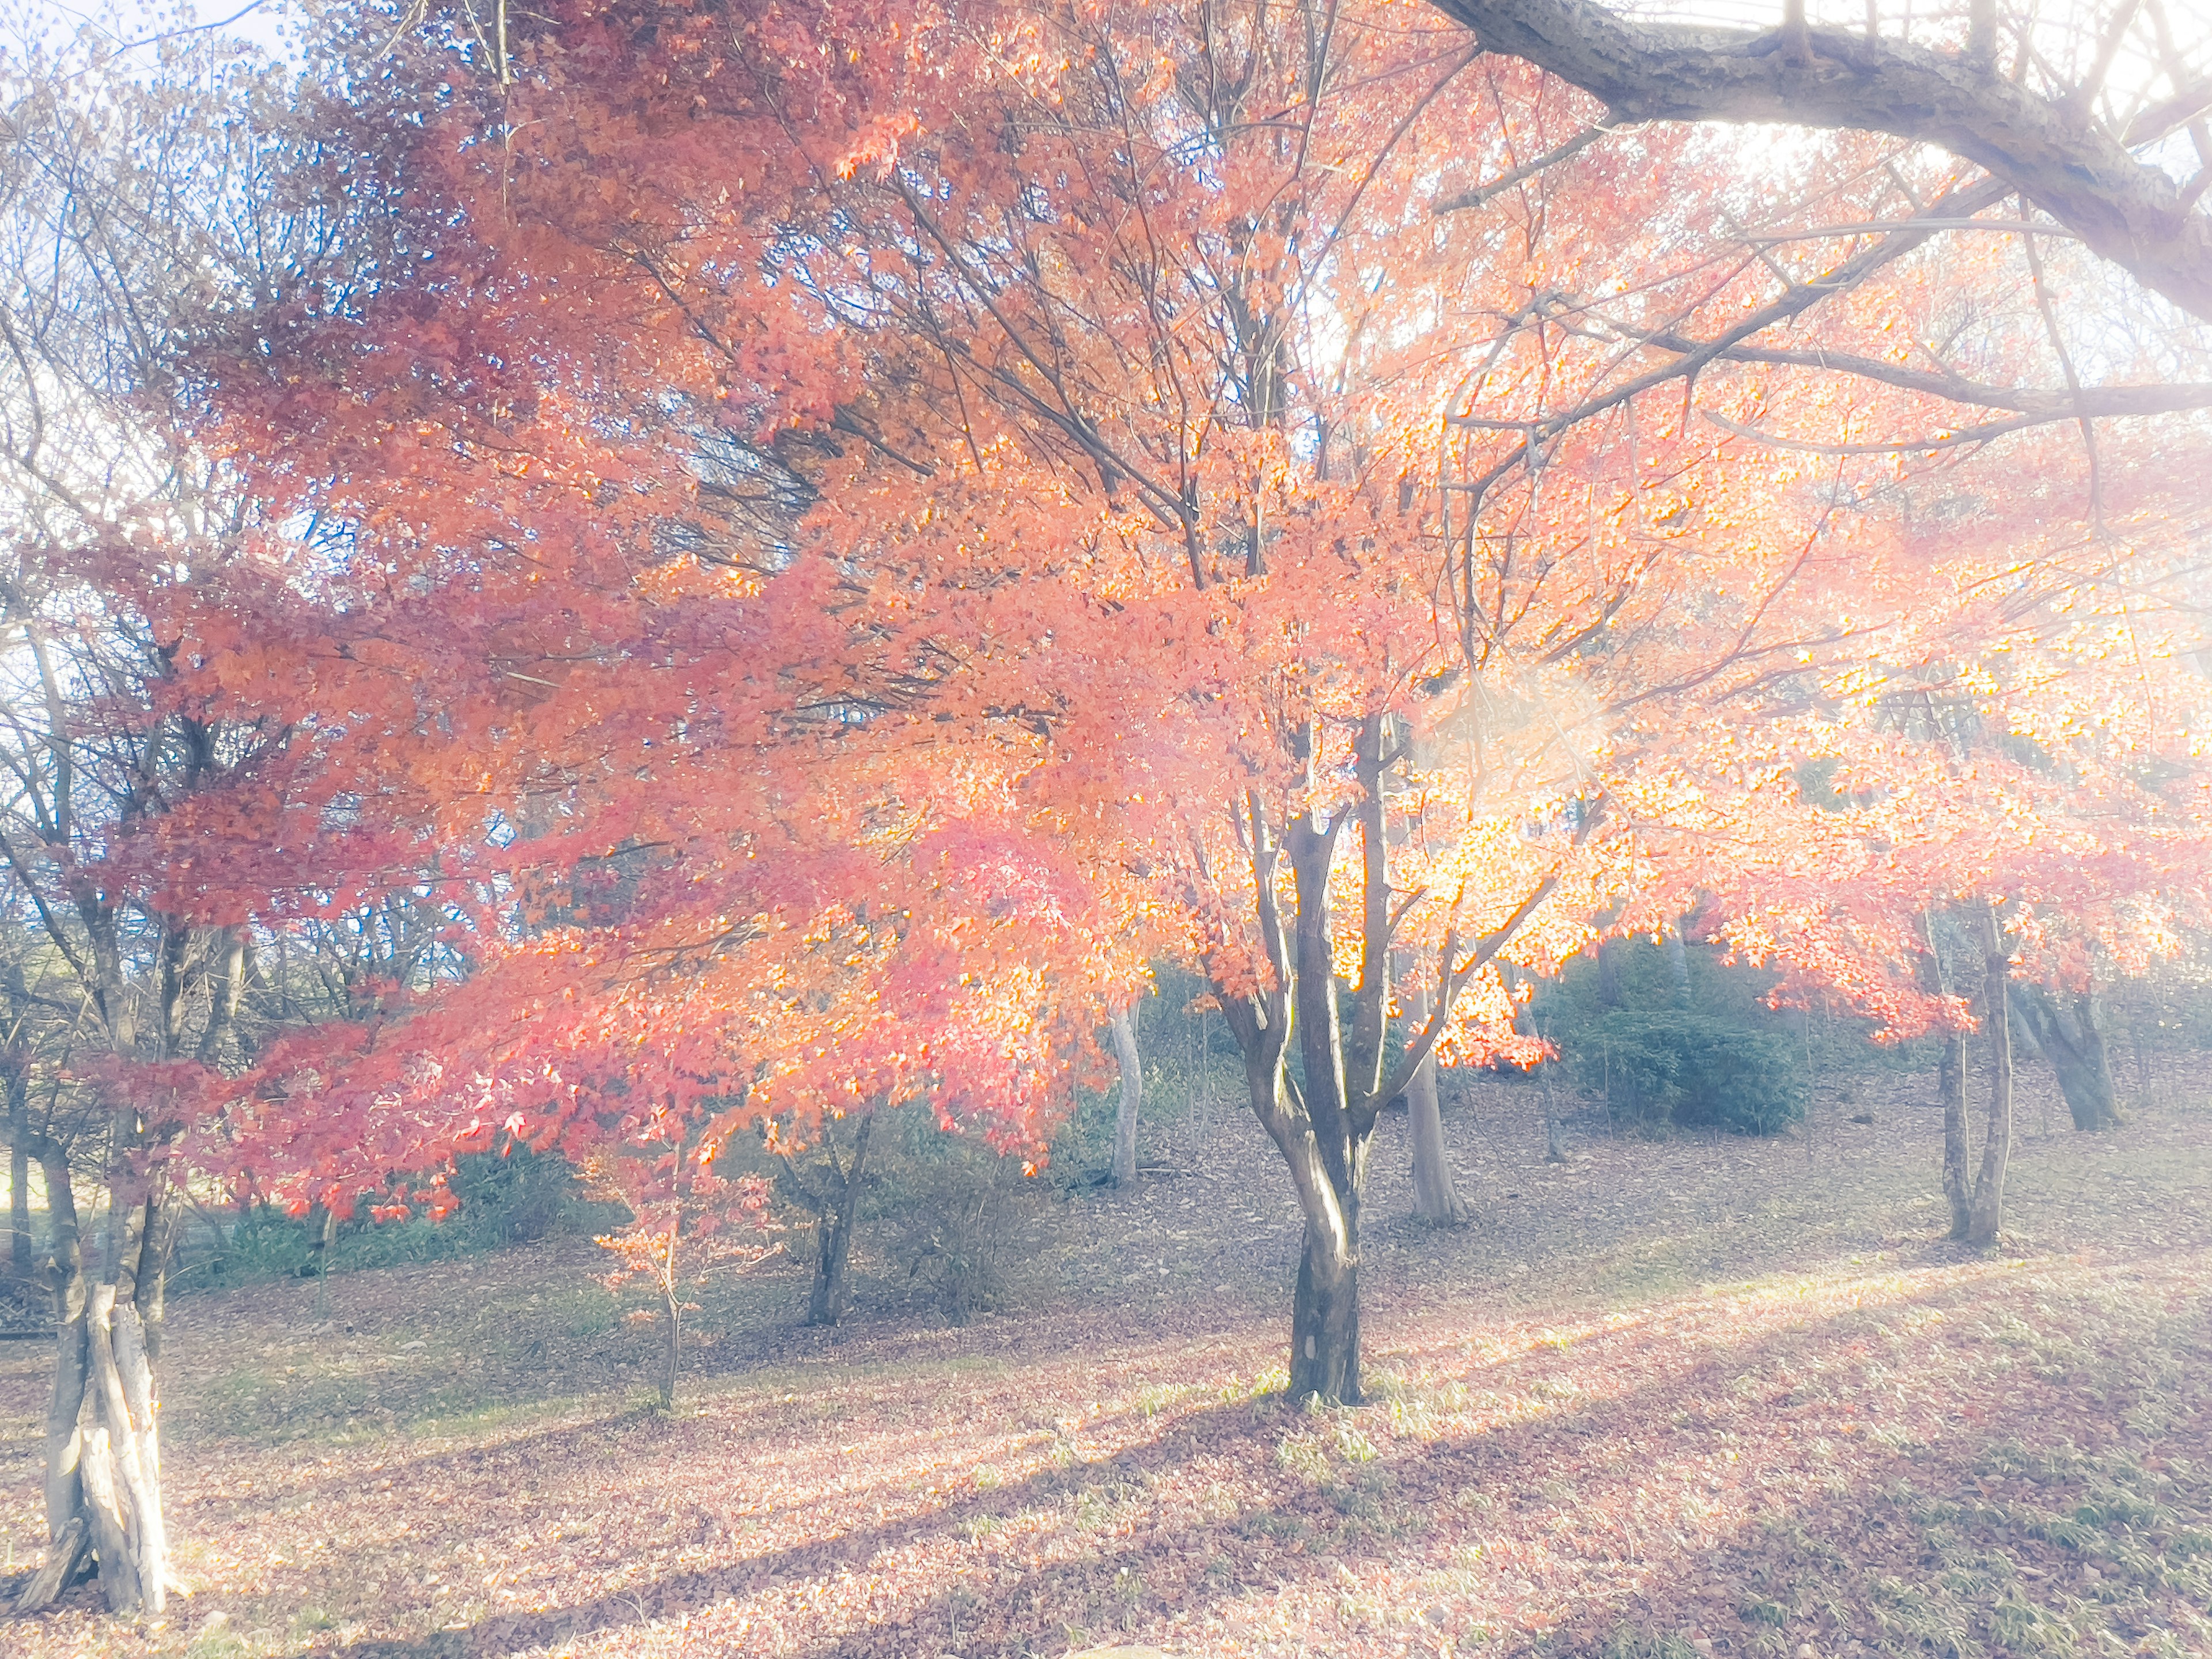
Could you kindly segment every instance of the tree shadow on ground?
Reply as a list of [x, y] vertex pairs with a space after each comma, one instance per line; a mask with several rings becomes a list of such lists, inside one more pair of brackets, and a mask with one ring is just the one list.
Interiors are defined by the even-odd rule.
[[[1590, 1376], [1636, 1379], [1610, 1393], [1554, 1393], [1541, 1412], [1427, 1439], [1389, 1439], [1354, 1463], [1291, 1449], [1363, 1421], [1363, 1413], [1300, 1413], [1267, 1399], [1164, 1414], [1163, 1433], [1106, 1457], [1042, 1468], [1009, 1486], [967, 1492], [921, 1515], [700, 1569], [566, 1607], [495, 1617], [416, 1643], [356, 1643], [360, 1659], [491, 1659], [747, 1599], [766, 1599], [753, 1618], [794, 1651], [815, 1655], [1029, 1652], [1074, 1628], [1186, 1640], [1254, 1586], [1343, 1625], [1346, 1639], [1382, 1633], [1428, 1644], [1475, 1632], [1500, 1587], [1472, 1570], [1436, 1607], [1341, 1610], [1359, 1583], [1474, 1530], [1538, 1540], [1608, 1513], [1620, 1517], [1620, 1537], [1569, 1561], [1583, 1577], [1522, 1607], [1557, 1652], [1662, 1652], [1681, 1631], [1713, 1631], [1729, 1651], [1771, 1650], [1778, 1638], [1864, 1641], [1917, 1628], [1930, 1640], [1950, 1626], [2081, 1618], [2079, 1607], [2018, 1612], [2025, 1573], [2053, 1571], [2022, 1558], [2013, 1572], [1944, 1564], [1980, 1522], [1893, 1496], [1901, 1487], [2008, 1514], [1984, 1499], [2021, 1458], [2005, 1449], [2022, 1427], [2039, 1423], [2089, 1443], [2118, 1440], [2130, 1408], [2123, 1379], [2094, 1363], [2013, 1383], [2002, 1413], [1954, 1412], [1923, 1437], [1887, 1443], [1869, 1434], [1889, 1384], [1872, 1314], [1844, 1304], [1788, 1327], [1641, 1353], [1633, 1328], [1593, 1333], [1574, 1355], [1547, 1348], [1463, 1365], [1467, 1376], [1491, 1382], [1509, 1370], [1536, 1392], [1578, 1364]], [[1009, 1557], [878, 1621], [808, 1631], [802, 1613], [779, 1619], [775, 1592], [792, 1583], [871, 1573], [869, 1564], [969, 1529], [974, 1542], [1022, 1513], [1100, 1497], [1137, 1508], [1055, 1561]], [[1762, 1434], [1821, 1478], [1771, 1502], [1739, 1485], [1729, 1527], [1655, 1538], [1653, 1528], [1691, 1489], [1689, 1451]], [[1168, 1516], [1157, 1479], [1204, 1459], [1228, 1456], [1251, 1476], [1241, 1501], [1205, 1516]], [[1893, 1298], [1882, 1311], [1937, 1321], [1978, 1312], [1992, 1293], [1979, 1277], [1932, 1277]], [[2170, 1417], [2161, 1444], [2203, 1435], [2205, 1383]], [[2202, 1291], [2190, 1297], [2184, 1343], [2211, 1379]], [[1938, 1571], [1968, 1574], [1938, 1602], [1920, 1588], [1933, 1549]], [[1846, 1393], [1794, 1401], [1789, 1378], [1822, 1375]], [[2058, 1484], [2135, 1480], [2117, 1466], [2049, 1476]], [[2126, 1613], [2139, 1623], [2173, 1616], [2172, 1607], [2145, 1592]], [[1525, 1629], [1487, 1627], [1509, 1650], [1539, 1639]], [[1686, 1437], [1682, 1455], [1654, 1450], [1671, 1428]], [[2195, 1514], [2193, 1487], [2166, 1510]], [[2066, 1547], [2036, 1536], [2037, 1552]]]

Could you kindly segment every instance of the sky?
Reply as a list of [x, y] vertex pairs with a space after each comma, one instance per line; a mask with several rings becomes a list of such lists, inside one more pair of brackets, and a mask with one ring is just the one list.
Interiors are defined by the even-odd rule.
[[287, 28], [297, 21], [289, 0], [217, 0], [217, 4], [194, 6], [184, 0], [179, 3], [149, 4], [143, 0], [119, 0], [114, 4], [71, 5], [61, 0], [30, 0], [20, 15], [22, 30], [57, 44], [81, 30], [107, 42], [102, 55], [119, 51], [130, 62], [154, 64], [162, 40], [196, 28], [244, 41], [285, 59], [294, 55]]
[[[120, 46], [139, 41], [133, 53], [152, 63], [161, 36], [193, 23], [260, 46], [282, 58], [293, 56], [286, 26], [294, 20], [293, 0], [217, 0], [193, 9], [192, 1], [98, 0], [88, 5], [70, 5], [64, 0], [24, 0], [24, 17], [58, 35], [81, 25], [94, 27]], [[1807, 0], [1808, 18], [1814, 25], [1863, 31], [1871, 15], [1884, 33], [1934, 45], [1963, 31], [1966, 0]], [[1779, 22], [1784, 0], [1612, 0], [1613, 9], [1642, 21], [1747, 28], [1771, 27]], [[2076, 37], [2084, 10], [2104, 15], [2103, 0], [2058, 0], [2038, 6], [2041, 49], [2063, 57], [2082, 44], [2079, 39], [2059, 40], [2052, 30]], [[2212, 0], [2186, 0], [2170, 9], [2184, 53], [2202, 66], [2212, 61]], [[2142, 80], [2151, 72], [2148, 62], [2130, 62], [2140, 42], [2130, 40], [2114, 67], [2114, 81]]]

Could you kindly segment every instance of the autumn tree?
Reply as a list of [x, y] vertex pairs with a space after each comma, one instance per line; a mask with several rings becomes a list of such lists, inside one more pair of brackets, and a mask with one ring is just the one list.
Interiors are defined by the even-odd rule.
[[[2008, 622], [1957, 550], [2060, 595], [2105, 579], [2050, 513], [2163, 535], [2177, 452], [2151, 441], [2060, 451], [2040, 496], [1929, 515], [1921, 477], [2009, 434], [2202, 405], [2172, 375], [2041, 381], [2048, 288], [1996, 228], [1956, 230], [2002, 196], [1970, 170], [1853, 137], [1759, 173], [1729, 173], [1692, 134], [1662, 128], [1569, 148], [1593, 112], [1580, 94], [1488, 56], [1419, 7], [1078, 10], [975, 3], [894, 29], [870, 13], [544, 11], [496, 35], [447, 19], [392, 81], [433, 119], [362, 126], [412, 189], [413, 275], [227, 372], [227, 420], [266, 487], [349, 526], [394, 599], [378, 646], [441, 698], [394, 775], [477, 780], [447, 814], [535, 811], [547, 832], [454, 845], [510, 907], [581, 859], [653, 849], [623, 915], [538, 933], [486, 909], [487, 969], [349, 1057], [298, 1048], [282, 1062], [349, 1109], [295, 1117], [272, 1069], [256, 1111], [295, 1180], [396, 1167], [506, 1123], [550, 1145], [630, 1137], [672, 1097], [735, 1128], [912, 1091], [1036, 1145], [1049, 1085], [1133, 982], [1138, 933], [1206, 974], [1306, 1218], [1291, 1358], [1294, 1395], [1357, 1398], [1358, 1216], [1376, 1115], [1431, 1058], [1521, 1052], [1501, 961], [1545, 968], [1606, 926], [1662, 927], [1702, 877], [1698, 836], [1718, 813], [1748, 824], [1882, 677], [1985, 657]], [[855, 957], [792, 952], [852, 929], [870, 941]], [[1389, 1035], [1405, 994], [1429, 1008], [1404, 1045]], [[1900, 328], [1935, 364], [1899, 361]]]
[[[81, 40], [5, 64], [9, 153], [0, 166], [0, 262], [9, 289], [0, 370], [0, 506], [9, 799], [0, 813], [0, 874], [9, 924], [4, 994], [11, 1018], [9, 1136], [19, 1207], [27, 1163], [41, 1166], [51, 1224], [41, 1274], [52, 1293], [58, 1348], [46, 1427], [46, 1558], [21, 1600], [34, 1608], [58, 1594], [88, 1548], [114, 1610], [161, 1609], [170, 1587], [157, 1419], [157, 1377], [179, 1146], [220, 1093], [202, 1086], [248, 1064], [252, 1047], [241, 1012], [268, 929], [342, 896], [312, 848], [351, 841], [321, 765], [330, 744], [250, 647], [300, 595], [300, 566], [272, 556], [242, 481], [191, 439], [191, 349], [222, 316], [281, 291], [298, 299], [332, 263], [331, 216], [311, 196], [281, 197], [272, 181], [289, 135], [284, 82], [205, 42], [146, 79], [112, 74], [98, 46]], [[24, 1040], [41, 1022], [69, 1027], [68, 1079]], [[40, 1114], [22, 1086], [42, 1067], [52, 1085]], [[230, 690], [258, 680], [251, 708]]]
[[[2198, 738], [2212, 712], [2195, 659], [2203, 646], [2202, 614], [2191, 601], [2190, 547], [2202, 528], [2184, 511], [2181, 543], [2161, 557], [2159, 538], [2103, 548], [2107, 580], [2085, 589], [2066, 573], [2006, 565], [2005, 624], [1981, 659], [1923, 663], [1826, 723], [1820, 788], [1779, 775], [1765, 811], [1796, 818], [1710, 824], [1708, 880], [1723, 895], [1738, 947], [1795, 962], [1901, 1032], [1935, 1027], [1943, 1037], [1937, 1085], [1945, 1117], [1944, 1182], [1954, 1237], [1986, 1245], [2002, 1228], [2017, 1029], [2035, 1020], [2019, 1006], [2052, 982], [2087, 994], [2091, 971], [2142, 973], [2179, 948], [2179, 920], [2203, 908], [2212, 807]], [[1990, 1106], [1979, 1154], [1970, 1146], [1965, 1068], [1970, 1006], [1989, 1055]], [[1954, 486], [1970, 486], [1978, 467], [1946, 468]], [[1961, 560], [1956, 576], [1978, 586], [1990, 578]]]

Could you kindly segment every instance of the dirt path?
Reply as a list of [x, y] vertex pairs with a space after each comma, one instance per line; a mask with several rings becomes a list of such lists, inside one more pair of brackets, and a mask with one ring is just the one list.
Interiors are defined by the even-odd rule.
[[[1985, 1260], [1941, 1243], [1927, 1080], [1908, 1077], [1822, 1101], [1811, 1141], [1613, 1141], [1593, 1118], [1569, 1121], [1570, 1164], [1546, 1165], [1540, 1098], [1530, 1085], [1480, 1081], [1447, 1122], [1478, 1225], [1442, 1233], [1413, 1224], [1399, 1124], [1386, 1125], [1369, 1212], [1366, 1326], [1375, 1401], [1357, 1410], [1291, 1413], [1278, 1402], [1295, 1212], [1257, 1129], [1225, 1117], [1206, 1138], [1167, 1135], [1152, 1155], [1177, 1170], [1129, 1193], [1024, 1206], [1011, 1225], [1009, 1310], [953, 1329], [910, 1308], [909, 1285], [878, 1268], [848, 1330], [794, 1329], [802, 1279], [770, 1272], [717, 1293], [684, 1408], [671, 1419], [637, 1408], [651, 1341], [617, 1322], [583, 1244], [410, 1268], [191, 1298], [180, 1304], [167, 1381], [168, 1474], [190, 1596], [161, 1627], [113, 1627], [79, 1606], [0, 1628], [9, 1654], [364, 1655], [1058, 1655], [1088, 1640], [1147, 1639], [1189, 1655], [1645, 1654], [2070, 1653], [2212, 1650], [2212, 1115], [2179, 1076], [2124, 1131], [2022, 1144], [2007, 1251]], [[43, 1354], [21, 1343], [0, 1352], [0, 1515], [21, 1564], [33, 1540]]]

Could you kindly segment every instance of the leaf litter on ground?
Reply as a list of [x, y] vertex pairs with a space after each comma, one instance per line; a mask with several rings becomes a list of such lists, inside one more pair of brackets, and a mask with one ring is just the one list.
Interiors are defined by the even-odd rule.
[[[804, 1277], [770, 1273], [714, 1309], [678, 1411], [642, 1406], [652, 1342], [610, 1317], [578, 1244], [187, 1298], [179, 1308], [167, 1375], [167, 1480], [188, 1595], [155, 1624], [106, 1621], [87, 1588], [54, 1614], [0, 1626], [11, 1655], [263, 1656], [343, 1650], [369, 1659], [541, 1655], [1050, 1656], [1129, 1642], [1192, 1656], [1510, 1654], [2039, 1655], [2212, 1652], [2212, 1114], [2175, 1079], [2118, 1133], [2025, 1138], [2016, 1157], [2007, 1247], [1985, 1256], [1943, 1243], [1929, 1080], [1905, 1078], [1816, 1110], [1809, 1139], [1626, 1138], [1577, 1119], [1566, 1166], [1547, 1164], [1540, 1105], [1524, 1085], [1481, 1079], [1462, 1088], [1449, 1128], [1476, 1225], [1445, 1231], [1413, 1224], [1400, 1125], [1385, 1131], [1366, 1236], [1368, 1404], [1293, 1411], [1280, 1393], [1297, 1213], [1255, 1127], [1232, 1117], [1158, 1149], [1172, 1170], [1128, 1192], [1024, 1204], [1004, 1312], [945, 1328], [879, 1262], [847, 1329], [797, 1329]], [[16, 1344], [0, 1360], [5, 1522], [19, 1566], [34, 1553], [44, 1354]]]

